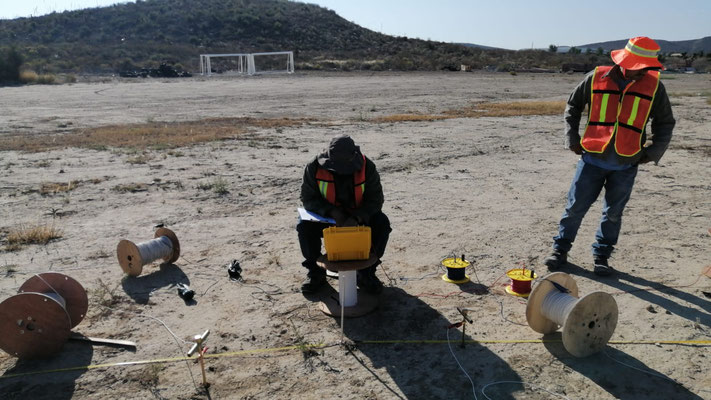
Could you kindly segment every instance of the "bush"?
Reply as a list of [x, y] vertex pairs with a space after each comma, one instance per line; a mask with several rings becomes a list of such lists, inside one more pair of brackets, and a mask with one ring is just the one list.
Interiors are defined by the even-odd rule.
[[37, 82], [39, 84], [54, 84], [56, 81], [56, 76], [53, 74], [41, 74], [43, 75], [39, 75]]
[[39, 75], [33, 71], [27, 70], [21, 72], [19, 78], [19, 82], [26, 84], [54, 84], [57, 80], [55, 74], [45, 74]]
[[20, 67], [23, 63], [23, 57], [14, 47], [4, 50], [0, 50], [0, 83], [5, 82], [16, 82], [20, 81]]
[[39, 77], [37, 73], [33, 71], [23, 71], [19, 74], [19, 78], [18, 80], [23, 83], [26, 84], [36, 83]]

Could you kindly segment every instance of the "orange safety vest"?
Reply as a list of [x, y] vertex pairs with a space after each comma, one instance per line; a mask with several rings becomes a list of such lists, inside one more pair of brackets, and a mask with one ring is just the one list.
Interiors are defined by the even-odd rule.
[[[333, 174], [329, 171], [320, 167], [318, 167], [316, 175], [316, 179], [321, 195], [330, 203], [339, 206], [339, 204], [336, 199], [335, 186]], [[353, 180], [355, 200], [355, 204], [356, 208], [361, 205], [365, 188], [365, 178], [366, 163], [365, 156], [363, 156], [363, 165], [361, 169], [353, 174]]]
[[618, 155], [629, 157], [636, 155], [642, 148], [642, 134], [646, 125], [654, 98], [658, 88], [660, 71], [648, 71], [640, 80], [630, 83], [621, 91], [616, 81], [610, 77], [604, 76], [614, 67], [606, 66], [600, 66], [595, 69], [589, 109], [588, 122], [580, 142], [583, 149], [591, 153], [603, 153], [614, 136], [615, 138], [615, 149]]

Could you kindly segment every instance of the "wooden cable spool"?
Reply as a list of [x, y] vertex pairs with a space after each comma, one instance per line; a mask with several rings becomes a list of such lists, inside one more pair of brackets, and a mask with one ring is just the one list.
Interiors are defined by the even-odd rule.
[[[577, 284], [571, 276], [562, 272], [556, 272], [543, 277], [533, 289], [528, 299], [526, 311], [526, 317], [529, 325], [534, 331], [545, 334], [556, 332], [559, 327], [563, 328], [562, 339], [565, 349], [575, 357], [584, 357], [599, 352], [607, 343], [614, 332], [618, 318], [618, 308], [616, 302], [612, 296], [604, 292], [594, 292], [579, 298]], [[567, 289], [568, 293], [562, 292], [558, 287]]]
[[[131, 276], [139, 276], [142, 272], [143, 266], [152, 263], [161, 257], [165, 263], [173, 263], [180, 257], [180, 244], [177, 237], [174, 232], [166, 228], [160, 228], [156, 230], [154, 237], [151, 241], [140, 243], [137, 245], [128, 240], [121, 240], [117, 247], [117, 255], [120, 266], [125, 273]], [[161, 247], [155, 251], [151, 251], [152, 248]], [[169, 242], [163, 238], [168, 238]]]
[[85, 316], [88, 308], [88, 297], [82, 285], [71, 277], [59, 273], [50, 272], [34, 275], [20, 287], [17, 294], [0, 303], [0, 349], [19, 358], [36, 358], [49, 356], [58, 352], [70, 336], [70, 330], [81, 322]]

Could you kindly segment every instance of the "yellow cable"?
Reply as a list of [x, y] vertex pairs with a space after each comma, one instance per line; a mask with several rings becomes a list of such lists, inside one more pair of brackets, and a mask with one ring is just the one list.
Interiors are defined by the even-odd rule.
[[[633, 340], [627, 341], [617, 340], [610, 340], [608, 344], [664, 344], [687, 345], [711, 346], [711, 340]], [[494, 344], [513, 344], [536, 343], [561, 343], [562, 339], [525, 339], [503, 340], [479, 340], [472, 339], [463, 341], [467, 343]], [[448, 340], [364, 340], [355, 342], [359, 344], [437, 344], [448, 343]], [[462, 343], [459, 339], [456, 341]]]
[[[168, 363], [188, 360], [196, 358], [182, 356], [184, 357], [179, 357], [110, 363], [46, 370], [4, 375], [0, 376], [0, 380], [10, 378], [41, 374], [95, 369], [112, 367], [160, 363]], [[246, 350], [224, 353], [206, 354], [204, 358], [213, 358], [232, 357], [250, 354], [256, 354], [291, 350], [320, 349], [331, 346], [326, 344], [297, 345], [260, 349]], [[711, 340], [644, 340], [616, 341], [608, 341], [609, 344], [663, 344], [684, 345], [711, 346]], [[561, 339], [525, 339], [503, 340], [477, 340], [472, 339], [463, 341], [467, 343], [494, 344], [517, 344], [540, 343], [560, 343]], [[360, 340], [355, 344], [447, 344], [448, 340]]]
[[[82, 370], [87, 370], [119, 366], [139, 365], [146, 364], [175, 362], [196, 359], [191, 357], [180, 357], [157, 359], [121, 362], [81, 366], [56, 369], [4, 375], [0, 376], [1, 379], [25, 376], [38, 374], [49, 373], [64, 372]], [[254, 354], [279, 351], [300, 349], [313, 348], [322, 348], [327, 346], [324, 344], [319, 344], [315, 345], [297, 345], [274, 348], [247, 350], [234, 352], [214, 354], [207, 354], [203, 357], [208, 358], [230, 357], [248, 354]]]

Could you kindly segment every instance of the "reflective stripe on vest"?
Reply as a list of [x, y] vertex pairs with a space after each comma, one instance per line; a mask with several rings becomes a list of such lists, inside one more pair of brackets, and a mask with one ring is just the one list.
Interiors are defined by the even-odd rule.
[[[339, 204], [336, 199], [335, 187], [333, 174], [329, 171], [320, 167], [318, 167], [316, 175], [316, 179], [321, 195], [330, 203], [339, 206]], [[363, 165], [361, 169], [353, 174], [354, 195], [355, 201], [355, 207], [357, 208], [361, 205], [365, 188], [365, 177], [366, 163], [365, 156], [363, 156]]]
[[585, 151], [592, 153], [603, 153], [611, 141], [615, 137], [615, 149], [618, 155], [630, 157], [635, 155], [641, 150], [642, 133], [647, 123], [652, 103], [658, 87], [660, 72], [656, 71], [648, 71], [641, 79], [630, 84], [621, 91], [614, 79], [606, 75], [612, 67], [602, 66], [595, 69], [591, 93], [590, 108], [587, 125], [581, 140], [581, 145]]

